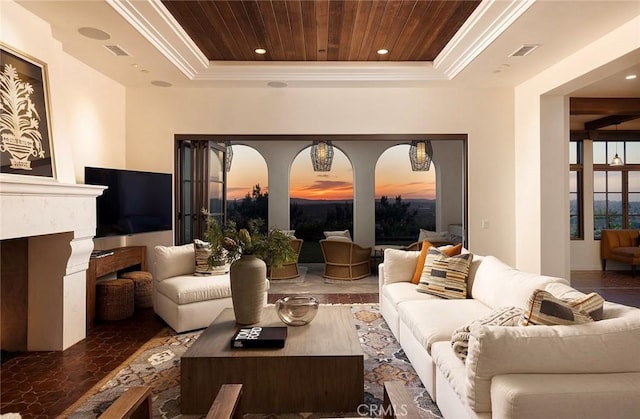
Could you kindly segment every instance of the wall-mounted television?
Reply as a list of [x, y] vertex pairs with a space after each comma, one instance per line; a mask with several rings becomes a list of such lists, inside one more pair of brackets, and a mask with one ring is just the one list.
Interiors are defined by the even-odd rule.
[[100, 185], [109, 187], [97, 199], [97, 226], [96, 237], [114, 236], [168, 230], [172, 229], [172, 174], [92, 167], [85, 167], [85, 184]]

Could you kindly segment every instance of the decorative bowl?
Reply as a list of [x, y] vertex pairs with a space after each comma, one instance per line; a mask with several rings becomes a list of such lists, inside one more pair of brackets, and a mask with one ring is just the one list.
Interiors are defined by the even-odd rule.
[[275, 304], [277, 314], [284, 323], [291, 326], [301, 326], [310, 323], [315, 317], [317, 313], [319, 304], [318, 300], [314, 297], [310, 296], [288, 296], [277, 300]]

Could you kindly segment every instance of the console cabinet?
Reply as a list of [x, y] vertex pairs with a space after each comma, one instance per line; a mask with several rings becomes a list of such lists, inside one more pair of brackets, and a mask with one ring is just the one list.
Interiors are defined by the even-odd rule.
[[113, 254], [90, 258], [86, 276], [86, 308], [87, 332], [94, 326], [96, 313], [96, 284], [97, 278], [122, 271], [131, 270], [147, 271], [146, 254], [146, 246], [127, 246], [108, 250]]

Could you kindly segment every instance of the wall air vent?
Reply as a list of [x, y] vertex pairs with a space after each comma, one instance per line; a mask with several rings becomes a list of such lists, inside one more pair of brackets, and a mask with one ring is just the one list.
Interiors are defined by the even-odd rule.
[[106, 50], [107, 49], [115, 55], [118, 56], [129, 56], [131, 55], [119, 46], [117, 45], [105, 45]]
[[523, 57], [529, 54], [539, 47], [541, 45], [533, 44], [526, 44], [524, 45], [523, 45], [510, 55], [510, 57]]

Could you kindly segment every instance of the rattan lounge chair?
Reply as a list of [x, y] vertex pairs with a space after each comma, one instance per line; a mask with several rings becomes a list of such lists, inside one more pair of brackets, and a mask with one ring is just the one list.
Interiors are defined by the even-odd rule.
[[325, 278], [341, 280], [351, 280], [360, 279], [369, 276], [371, 272], [370, 260], [371, 256], [371, 247], [362, 247], [357, 244], [350, 241], [334, 240], [319, 240], [325, 261], [324, 276]]
[[291, 245], [294, 250], [297, 254], [295, 262], [287, 263], [280, 267], [269, 267], [268, 271], [268, 278], [271, 280], [292, 279], [300, 276], [298, 267], [297, 258], [299, 255], [302, 247], [303, 241], [302, 239], [297, 239], [293, 238], [291, 241]]

